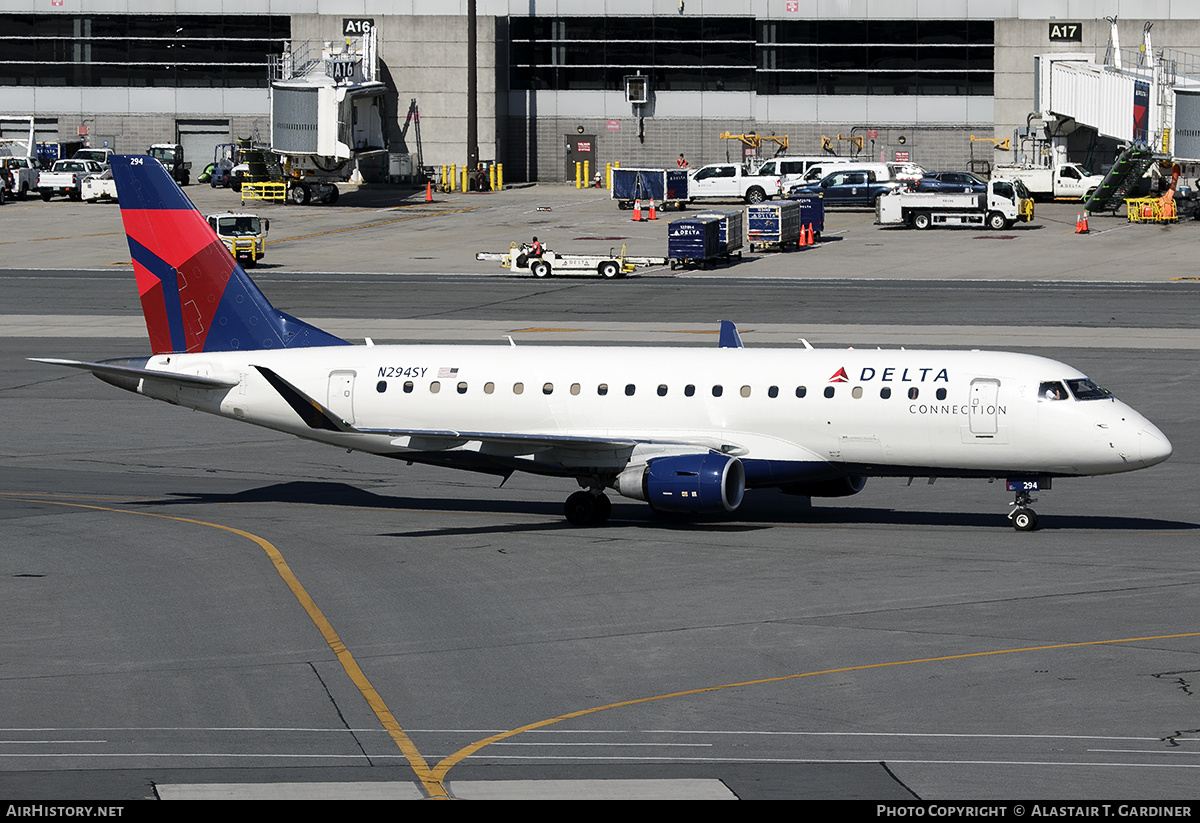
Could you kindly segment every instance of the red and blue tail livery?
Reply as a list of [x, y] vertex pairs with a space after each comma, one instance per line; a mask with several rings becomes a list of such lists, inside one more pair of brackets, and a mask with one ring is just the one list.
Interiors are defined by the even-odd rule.
[[301, 348], [319, 346], [348, 345], [345, 341], [274, 308], [248, 276], [172, 178], [156, 160], [147, 156], [112, 156], [111, 163], [150, 341], [155, 354]]

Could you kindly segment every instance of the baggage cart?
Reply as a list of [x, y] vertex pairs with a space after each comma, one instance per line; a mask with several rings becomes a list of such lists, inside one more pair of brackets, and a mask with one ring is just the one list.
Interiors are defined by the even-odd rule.
[[612, 186], [611, 197], [618, 202], [619, 209], [632, 209], [635, 200], [654, 200], [658, 207], [665, 208], [671, 202], [681, 209], [685, 208], [688, 197], [688, 178], [687, 171], [682, 169], [626, 168], [619, 167], [612, 169]]
[[722, 251], [723, 247], [721, 240], [721, 217], [714, 215], [699, 217], [691, 217], [672, 221], [668, 226], [668, 257], [672, 269], [681, 266], [708, 268], [720, 259], [728, 259], [728, 253]]
[[747, 231], [750, 251], [771, 247], [784, 250], [799, 246], [801, 227], [801, 202], [794, 200], [784, 200], [777, 202], [759, 203], [747, 207]]

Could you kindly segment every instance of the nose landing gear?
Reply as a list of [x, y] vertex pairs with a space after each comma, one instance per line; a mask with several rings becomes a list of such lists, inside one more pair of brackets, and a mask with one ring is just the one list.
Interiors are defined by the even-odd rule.
[[1013, 506], [1008, 516], [1017, 531], [1031, 531], [1036, 530], [1038, 522], [1037, 515], [1028, 505], [1036, 501], [1028, 491], [1017, 491]]

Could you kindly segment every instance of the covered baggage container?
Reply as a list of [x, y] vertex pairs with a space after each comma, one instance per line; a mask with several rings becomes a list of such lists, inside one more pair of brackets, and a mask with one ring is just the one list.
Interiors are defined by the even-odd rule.
[[747, 207], [747, 231], [750, 251], [756, 248], [776, 247], [781, 250], [793, 247], [798, 247], [801, 229], [801, 203], [792, 199], [783, 201], [755, 204]]
[[685, 169], [624, 168], [619, 167], [612, 169], [612, 186], [611, 197], [618, 202], [619, 209], [632, 209], [635, 200], [654, 201], [660, 208], [674, 202], [680, 209], [684, 207], [688, 199], [688, 177]]
[[722, 257], [721, 245], [721, 219], [714, 216], [693, 217], [672, 221], [668, 226], [668, 258], [673, 269], [680, 265], [706, 268]]

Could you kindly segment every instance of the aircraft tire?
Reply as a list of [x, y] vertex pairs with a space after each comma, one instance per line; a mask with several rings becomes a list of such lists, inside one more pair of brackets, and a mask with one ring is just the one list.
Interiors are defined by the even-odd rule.
[[596, 509], [595, 496], [585, 491], [579, 491], [569, 496], [564, 505], [564, 514], [568, 522], [574, 526], [585, 526], [592, 525], [596, 518]]
[[1038, 522], [1037, 515], [1033, 510], [1021, 508], [1017, 510], [1012, 517], [1012, 521], [1015, 529], [1019, 531], [1032, 531], [1036, 530]]

